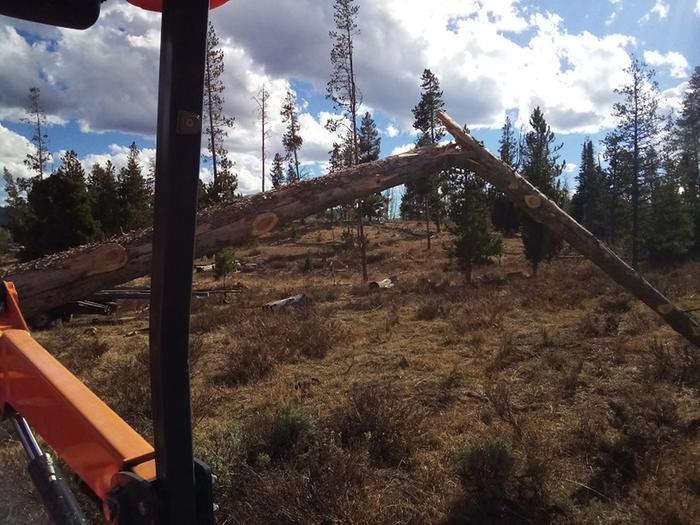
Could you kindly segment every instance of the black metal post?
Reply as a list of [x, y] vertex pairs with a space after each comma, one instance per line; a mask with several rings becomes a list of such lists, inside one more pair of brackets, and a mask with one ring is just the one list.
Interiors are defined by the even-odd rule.
[[188, 350], [190, 305], [200, 151], [204, 67], [209, 0], [165, 0], [163, 4], [160, 59], [153, 252], [151, 277], [150, 344], [151, 380], [157, 479], [156, 484], [160, 504], [158, 521], [160, 525], [191, 525], [196, 523], [195, 478], [192, 442]]

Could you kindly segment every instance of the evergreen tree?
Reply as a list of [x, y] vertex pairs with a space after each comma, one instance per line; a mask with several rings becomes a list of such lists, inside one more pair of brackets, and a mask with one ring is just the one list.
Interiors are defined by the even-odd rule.
[[27, 196], [31, 189], [32, 183], [31, 179], [15, 179], [11, 172], [5, 167], [3, 167], [3, 175], [6, 197], [6, 203], [9, 209], [9, 218], [7, 227], [10, 232], [13, 239], [22, 243], [27, 231], [28, 219], [30, 212], [27, 201]]
[[[204, 84], [203, 119], [205, 126], [204, 132], [207, 138], [207, 147], [212, 164], [213, 182], [210, 188], [213, 192], [209, 199], [218, 203], [226, 190], [220, 189], [238, 185], [235, 176], [230, 171], [233, 164], [227, 158], [228, 152], [224, 145], [224, 141], [228, 134], [227, 128], [231, 128], [234, 124], [234, 118], [226, 116], [223, 110], [224, 98], [223, 93], [225, 88], [222, 77], [224, 70], [224, 53], [219, 47], [219, 40], [212, 23], [209, 21], [205, 59]], [[224, 183], [219, 184], [219, 176], [220, 172], [233, 181], [229, 180]]]
[[[445, 133], [445, 129], [436, 117], [435, 112], [444, 106], [438, 78], [429, 69], [425, 69], [421, 77], [421, 99], [413, 109], [414, 121], [413, 126], [419, 133], [416, 145], [422, 147], [437, 145]], [[422, 205], [426, 228], [427, 247], [430, 248], [430, 229], [431, 211], [439, 230], [439, 226], [443, 207], [438, 189], [440, 184], [437, 174], [430, 174], [415, 183], [407, 184], [401, 206], [403, 216], [405, 210], [408, 214], [417, 209]]]
[[571, 216], [598, 237], [603, 238], [607, 235], [608, 210], [607, 193], [605, 177], [601, 167], [595, 163], [593, 145], [592, 141], [588, 140], [583, 145], [580, 168], [577, 178], [577, 190], [571, 201]]
[[[349, 130], [352, 138], [350, 143], [351, 153], [351, 166], [360, 163], [359, 152], [357, 118], [358, 109], [361, 104], [361, 97], [357, 85], [354, 64], [354, 38], [360, 32], [356, 23], [359, 7], [354, 0], [334, 0], [334, 19], [335, 29], [330, 31], [329, 35], [333, 43], [330, 54], [331, 68], [331, 73], [327, 88], [328, 97], [332, 100], [335, 108], [343, 112], [343, 119], [327, 122], [327, 127], [332, 130], [336, 130], [345, 121], [350, 120]], [[363, 213], [363, 206], [362, 201], [358, 201], [355, 206], [357, 210], [359, 250], [360, 250], [363, 283], [368, 280], [366, 256], [366, 239], [364, 234]]]
[[604, 173], [605, 185], [608, 203], [607, 224], [606, 240], [613, 247], [617, 246], [622, 233], [628, 231], [631, 220], [631, 210], [629, 194], [631, 165], [630, 156], [622, 146], [622, 139], [617, 133], [613, 132], [604, 137], [604, 158], [607, 162], [608, 166]]
[[[352, 165], [359, 163], [358, 147], [357, 110], [361, 103], [361, 99], [357, 86], [354, 65], [354, 37], [360, 33], [356, 23], [359, 6], [355, 4], [354, 0], [334, 0], [334, 18], [335, 30], [330, 31], [329, 35], [333, 43], [330, 54], [331, 68], [331, 75], [327, 87], [327, 95], [333, 102], [335, 109], [342, 111], [345, 119], [350, 121]], [[342, 120], [330, 121], [327, 124], [331, 130], [336, 130], [339, 125], [343, 124]]]
[[676, 168], [683, 192], [683, 196], [687, 203], [693, 218], [695, 235], [694, 247], [696, 251], [700, 251], [700, 67], [696, 67], [691, 77], [683, 98], [681, 114], [676, 123], [675, 135], [678, 159]]
[[132, 143], [128, 153], [126, 166], [120, 170], [116, 184], [119, 208], [120, 227], [125, 231], [147, 227], [151, 222], [152, 215], [150, 206], [151, 198], [146, 181], [142, 174], [141, 167], [138, 160], [140, 153], [135, 143]]
[[488, 201], [485, 184], [482, 180], [471, 173], [460, 170], [451, 170], [446, 176], [446, 181], [448, 200], [448, 228], [454, 235], [454, 239], [448, 247], [448, 251], [459, 263], [464, 273], [466, 283], [471, 284], [473, 266], [487, 261], [489, 257], [502, 254], [502, 240], [499, 234], [494, 232], [488, 211]]
[[90, 200], [84, 180], [76, 166], [73, 152], [68, 152], [62, 158], [62, 164], [54, 174], [42, 180], [35, 180], [28, 196], [28, 212], [26, 235], [20, 241], [24, 246], [23, 256], [33, 258], [67, 249], [67, 248], [94, 241], [100, 237], [99, 226], [92, 216]]
[[[563, 163], [558, 165], [558, 157], [557, 153], [561, 146], [554, 146], [555, 137], [538, 106], [531, 115], [530, 120], [531, 131], [526, 134], [521, 154], [523, 165], [523, 176], [548, 197], [552, 199], [559, 204], [563, 201], [563, 191], [557, 180], [563, 169]], [[521, 225], [522, 229], [522, 236], [526, 257], [532, 263], [533, 276], [537, 273], [539, 263], [554, 256], [559, 250], [562, 242], [554, 237], [548, 228], [523, 214]]]
[[630, 66], [624, 70], [630, 77], [630, 82], [615, 90], [624, 100], [614, 105], [614, 116], [620, 121], [615, 131], [620, 138], [621, 144], [630, 154], [632, 233], [632, 265], [635, 269], [639, 267], [642, 218], [643, 207], [648, 198], [649, 186], [645, 184], [644, 175], [647, 180], [653, 177], [653, 170], [656, 159], [655, 150], [659, 130], [660, 120], [658, 113], [658, 87], [654, 79], [654, 72], [635, 57]]
[[[358, 136], [358, 144], [359, 148], [358, 153], [360, 164], [374, 161], [380, 159], [381, 139], [375, 123], [370, 113], [366, 112], [362, 118]], [[370, 220], [379, 219], [386, 214], [387, 202], [380, 192], [366, 196], [360, 203], [360, 207], [363, 218]]]
[[93, 216], [98, 222], [103, 233], [109, 236], [120, 233], [120, 212], [119, 199], [117, 190], [116, 173], [113, 165], [109, 159], [104, 167], [95, 162], [88, 178], [88, 192], [91, 200], [93, 211]]
[[298, 153], [303, 143], [303, 139], [300, 135], [300, 125], [298, 119], [295, 96], [292, 92], [288, 90], [286, 96], [281, 112], [282, 119], [286, 126], [286, 130], [282, 138], [282, 142], [286, 153], [286, 160], [290, 161], [290, 166], [294, 172], [291, 177], [288, 169], [287, 183], [299, 181], [301, 177]]
[[34, 152], [27, 154], [24, 163], [30, 170], [35, 172], [38, 179], [42, 179], [46, 171], [46, 165], [52, 160], [48, 148], [48, 137], [45, 132], [46, 124], [46, 118], [40, 100], [40, 89], [36, 87], [32, 87], [29, 91], [29, 103], [27, 116], [20, 120], [32, 126], [34, 130], [31, 141], [35, 148]]
[[358, 150], [359, 163], [365, 163], [374, 161], [380, 158], [381, 140], [375, 123], [370, 113], [366, 112], [362, 118], [360, 129], [358, 135], [358, 142], [359, 152]]
[[[518, 230], [520, 226], [520, 214], [513, 202], [500, 192], [494, 190], [492, 219], [494, 227], [498, 230], [509, 235], [514, 235]], [[518, 144], [515, 136], [515, 132], [510, 118], [506, 116], [499, 142], [499, 156], [502, 161], [515, 169], [518, 169]]]
[[646, 247], [652, 262], [659, 264], [669, 263], [685, 257], [693, 247], [694, 239], [694, 227], [693, 218], [689, 207], [679, 191], [679, 187], [672, 177], [667, 176], [661, 178], [655, 183], [651, 193], [650, 210], [650, 219], [645, 234]]
[[85, 172], [78, 158], [77, 153], [73, 150], [68, 150], [62, 157], [62, 164], [58, 168], [56, 173], [73, 180], [78, 183], [84, 185], [86, 177]]
[[278, 153], [276, 153], [273, 159], [273, 162], [270, 174], [271, 178], [271, 182], [274, 189], [276, 189], [282, 186], [284, 182], [284, 171], [283, 164], [284, 158]]
[[232, 171], [233, 163], [225, 158], [221, 158], [220, 167], [216, 182], [212, 181], [207, 187], [208, 197], [210, 203], [228, 202], [236, 198], [236, 193], [238, 182], [238, 178]]
[[295, 166], [293, 162], [289, 162], [287, 166], [287, 171], [285, 181], [286, 185], [297, 183], [300, 179], [298, 173], [298, 166], [295, 170]]

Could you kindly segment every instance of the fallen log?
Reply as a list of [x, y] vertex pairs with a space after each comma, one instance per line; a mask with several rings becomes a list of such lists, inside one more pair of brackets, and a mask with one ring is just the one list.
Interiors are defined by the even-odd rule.
[[277, 310], [291, 307], [298, 308], [304, 308], [309, 306], [312, 302], [309, 297], [302, 293], [279, 300], [266, 303], [263, 307], [264, 310], [269, 311]]
[[378, 290], [379, 289], [385, 289], [394, 288], [396, 279], [395, 277], [391, 277], [378, 281], [373, 281], [369, 283], [369, 288]]
[[[348, 203], [372, 193], [381, 191], [451, 167], [466, 167], [467, 156], [453, 145], [416, 150], [369, 163], [358, 165], [331, 175], [311, 179], [278, 189], [210, 207], [198, 213], [197, 220], [195, 257], [209, 256], [226, 246], [243, 242], [269, 232], [274, 228], [319, 212], [330, 207]], [[114, 238], [106, 243], [76, 248], [13, 267], [3, 274], [3, 280], [13, 281], [18, 291], [23, 312], [29, 317], [69, 302], [92, 296], [95, 292], [128, 282], [150, 272], [151, 260], [152, 228]]]
[[492, 184], [533, 219], [543, 224], [598, 266], [616, 282], [646, 304], [668, 323], [672, 328], [696, 346], [700, 347], [700, 324], [692, 317], [677, 307], [666, 297], [619, 257], [612, 250], [576, 221], [512, 168], [489, 152], [444, 111], [438, 110], [437, 116], [469, 157], [469, 169], [486, 181]]

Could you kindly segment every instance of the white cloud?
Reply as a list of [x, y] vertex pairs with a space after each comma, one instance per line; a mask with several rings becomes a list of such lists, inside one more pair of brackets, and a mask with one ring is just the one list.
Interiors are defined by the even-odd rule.
[[655, 4], [650, 11], [643, 16], [640, 20], [640, 22], [644, 23], [649, 21], [652, 15], [656, 15], [660, 19], [666, 18], [670, 10], [670, 7], [668, 3], [664, 3], [663, 0], [656, 0]]
[[[95, 163], [104, 165], [107, 161], [111, 161], [114, 166], [118, 170], [126, 166], [129, 150], [129, 146], [115, 144], [111, 144], [108, 148], [108, 152], [96, 154], [89, 154], [80, 159], [84, 169], [88, 174]], [[155, 161], [155, 148], [141, 148], [139, 151], [138, 161], [141, 167], [143, 175], [146, 175]]]
[[656, 0], [655, 4], [650, 12], [656, 14], [660, 18], [665, 18], [668, 14], [670, 9], [669, 4], [665, 3], [661, 0]]
[[699, 17], [700, 15], [700, 0], [697, 0], [697, 2], [694, 11]]
[[663, 54], [658, 51], [653, 50], [644, 52], [644, 59], [649, 65], [656, 66], [669, 66], [671, 75], [676, 78], [686, 78], [689, 74], [689, 65], [685, 57], [681, 54], [677, 52], [670, 52]]
[[577, 168], [578, 168], [578, 164], [572, 163], [567, 162], [564, 167], [564, 172], [568, 174], [576, 172]]
[[398, 128], [397, 128], [392, 124], [390, 123], [384, 132], [385, 135], [391, 138], [398, 136], [400, 132]]
[[24, 160], [27, 154], [33, 151], [33, 146], [27, 139], [0, 124], [0, 173], [2, 168], [6, 168], [16, 177], [28, 177], [32, 175], [24, 164]]
[[396, 147], [392, 149], [391, 154], [391, 156], [396, 155], [410, 151], [415, 148], [415, 144], [413, 143], [408, 143]]
[[[420, 97], [419, 78], [428, 66], [440, 79], [448, 112], [472, 129], [501, 127], [506, 110], [516, 115], [516, 126], [526, 122], [532, 108], [540, 104], [554, 131], [594, 133], [610, 125], [611, 105], [618, 99], [613, 90], [627, 80], [622, 70], [630, 63], [628, 48], [636, 43], [633, 37], [619, 34], [600, 36], [587, 32], [569, 34], [560, 16], [523, 6], [518, 0], [446, 0], [431, 3], [420, 0], [388, 0], [384, 2], [362, 2], [357, 21], [362, 33], [356, 38], [356, 64], [363, 105], [389, 118], [384, 133], [388, 138], [413, 130], [411, 109]], [[77, 119], [84, 131], [118, 130], [153, 137], [156, 119], [159, 31], [159, 16], [120, 2], [104, 3], [102, 16], [94, 28], [83, 32], [58, 29], [0, 19], [0, 119], [15, 121], [25, 114], [28, 86], [40, 86], [45, 109], [55, 123]], [[275, 152], [281, 152], [282, 123], [279, 111], [291, 78], [323, 93], [330, 68], [328, 30], [332, 23], [332, 2], [317, 0], [237, 0], [211, 13], [225, 53], [225, 111], [237, 120], [226, 141], [243, 192], [254, 191], [260, 186], [260, 129], [252, 97], [264, 83], [270, 93], [267, 152], [268, 166]], [[327, 158], [335, 136], [323, 127], [330, 113], [320, 113], [312, 98], [300, 101], [303, 144], [300, 157], [305, 166], [319, 167]], [[123, 153], [112, 148], [85, 158], [119, 158]], [[665, 54], [665, 64], [678, 71], [674, 53]], [[14, 27], [38, 36], [39, 41], [24, 39]], [[622, 1], [610, 0], [615, 14], [622, 8]]]

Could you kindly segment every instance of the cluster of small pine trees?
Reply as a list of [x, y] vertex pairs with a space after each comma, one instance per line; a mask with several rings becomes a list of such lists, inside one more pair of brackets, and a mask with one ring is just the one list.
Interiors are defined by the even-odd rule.
[[[70, 247], [103, 239], [123, 232], [148, 226], [151, 222], [153, 201], [152, 178], [143, 176], [137, 145], [133, 142], [128, 153], [126, 166], [117, 171], [109, 160], [105, 165], [95, 164], [87, 175], [74, 150], [64, 153], [59, 167], [47, 176], [38, 175], [30, 179], [17, 179], [4, 167], [3, 175], [10, 214], [8, 227], [14, 240], [22, 246], [24, 258], [32, 258], [59, 251]], [[46, 167], [42, 165], [42, 175]]]
[[[575, 194], [571, 195], [559, 180], [564, 168], [558, 154], [560, 149], [541, 109], [536, 107], [530, 116], [528, 132], [517, 138], [512, 122], [506, 118], [499, 144], [500, 157], [594, 234], [628, 257], [636, 269], [642, 260], [655, 264], [670, 263], [700, 253], [700, 68], [696, 68], [690, 80], [678, 118], [664, 117], [659, 110], [659, 94], [653, 70], [634, 58], [627, 72], [631, 81], [616, 91], [622, 98], [613, 108], [618, 125], [604, 139], [602, 153], [596, 153], [592, 140], [586, 140], [583, 146]], [[539, 263], [558, 254], [563, 244], [543, 226], [523, 214], [503, 195], [468, 172], [453, 170], [426, 177], [423, 181], [407, 185], [400, 207], [402, 218], [426, 221], [429, 246], [431, 220], [439, 230], [443, 221], [456, 236], [448, 249], [471, 279], [471, 266], [501, 252], [500, 236], [521, 234], [526, 255], [536, 273]], [[434, 145], [444, 136], [444, 130], [434, 118], [435, 111], [444, 106], [438, 80], [430, 70], [425, 70], [421, 79], [422, 97], [414, 111], [414, 127], [419, 132], [416, 146]]]

